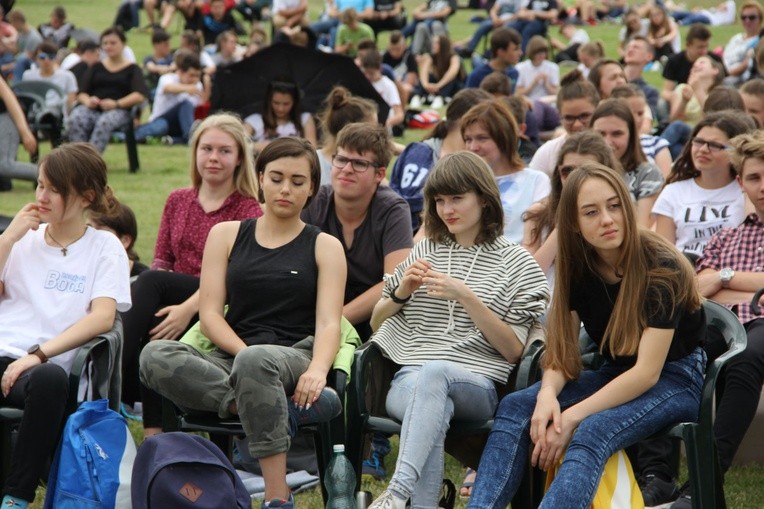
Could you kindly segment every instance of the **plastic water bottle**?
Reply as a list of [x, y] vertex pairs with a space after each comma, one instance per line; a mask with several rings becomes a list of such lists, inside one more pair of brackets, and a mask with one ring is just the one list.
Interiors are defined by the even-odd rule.
[[337, 444], [333, 446], [333, 456], [327, 470], [326, 477], [324, 481], [328, 496], [328, 500], [326, 505], [326, 509], [356, 509], [356, 505], [354, 494], [356, 482], [356, 478], [354, 470], [350, 462], [344, 454], [345, 449], [343, 444]]

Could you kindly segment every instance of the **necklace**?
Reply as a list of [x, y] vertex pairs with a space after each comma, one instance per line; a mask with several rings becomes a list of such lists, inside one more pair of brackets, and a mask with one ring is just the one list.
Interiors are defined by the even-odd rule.
[[87, 226], [82, 234], [81, 234], [75, 239], [66, 245], [63, 245], [54, 238], [50, 232], [49, 226], [45, 228], [45, 233], [51, 240], [53, 242], [59, 247], [61, 252], [62, 252], [63, 256], [67, 256], [69, 246], [70, 246], [82, 238], [87, 230]]

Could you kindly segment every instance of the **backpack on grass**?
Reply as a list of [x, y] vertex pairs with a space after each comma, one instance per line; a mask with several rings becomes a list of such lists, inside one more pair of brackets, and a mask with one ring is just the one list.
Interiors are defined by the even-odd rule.
[[138, 453], [133, 471], [131, 492], [133, 509], [153, 509], [164, 508], [183, 509], [187, 508], [202, 509], [251, 509], [251, 499], [243, 483], [230, 462], [219, 448], [210, 441], [199, 436], [180, 432], [169, 432], [147, 438], [143, 443]]
[[95, 401], [86, 401], [68, 418], [51, 468], [44, 505], [44, 509], [81, 509], [88, 508], [111, 509], [130, 509], [130, 483], [133, 464], [136, 454], [136, 448], [125, 419], [119, 414], [108, 408], [108, 400], [102, 399]]

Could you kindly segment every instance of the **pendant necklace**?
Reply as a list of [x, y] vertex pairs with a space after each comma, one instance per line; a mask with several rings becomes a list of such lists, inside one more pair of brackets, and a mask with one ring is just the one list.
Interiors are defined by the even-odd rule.
[[67, 256], [68, 248], [83, 237], [87, 230], [87, 226], [81, 235], [65, 246], [63, 245], [54, 238], [50, 232], [50, 228], [46, 226], [45, 233], [51, 240], [54, 243], [59, 247], [61, 252], [62, 252], [63, 256]]

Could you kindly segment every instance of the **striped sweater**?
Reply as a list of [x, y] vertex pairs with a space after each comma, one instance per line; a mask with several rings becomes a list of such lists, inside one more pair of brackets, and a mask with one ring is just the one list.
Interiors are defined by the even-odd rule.
[[[525, 344], [530, 328], [545, 311], [549, 293], [545, 276], [536, 262], [525, 249], [502, 236], [491, 242], [466, 248], [451, 241], [438, 243], [425, 239], [415, 245], [407, 259], [398, 266], [392, 275], [387, 275], [382, 297], [387, 297], [398, 285], [406, 268], [419, 258], [424, 258], [432, 264], [433, 269], [464, 281], [489, 309], [510, 325], [521, 342]], [[505, 384], [513, 367], [484, 337], [465, 310], [458, 302], [451, 306], [448, 301], [428, 296], [424, 287], [419, 287], [397, 313], [386, 319], [372, 338], [388, 358], [400, 365], [421, 365], [430, 360], [450, 360], [458, 363], [472, 372]]]

